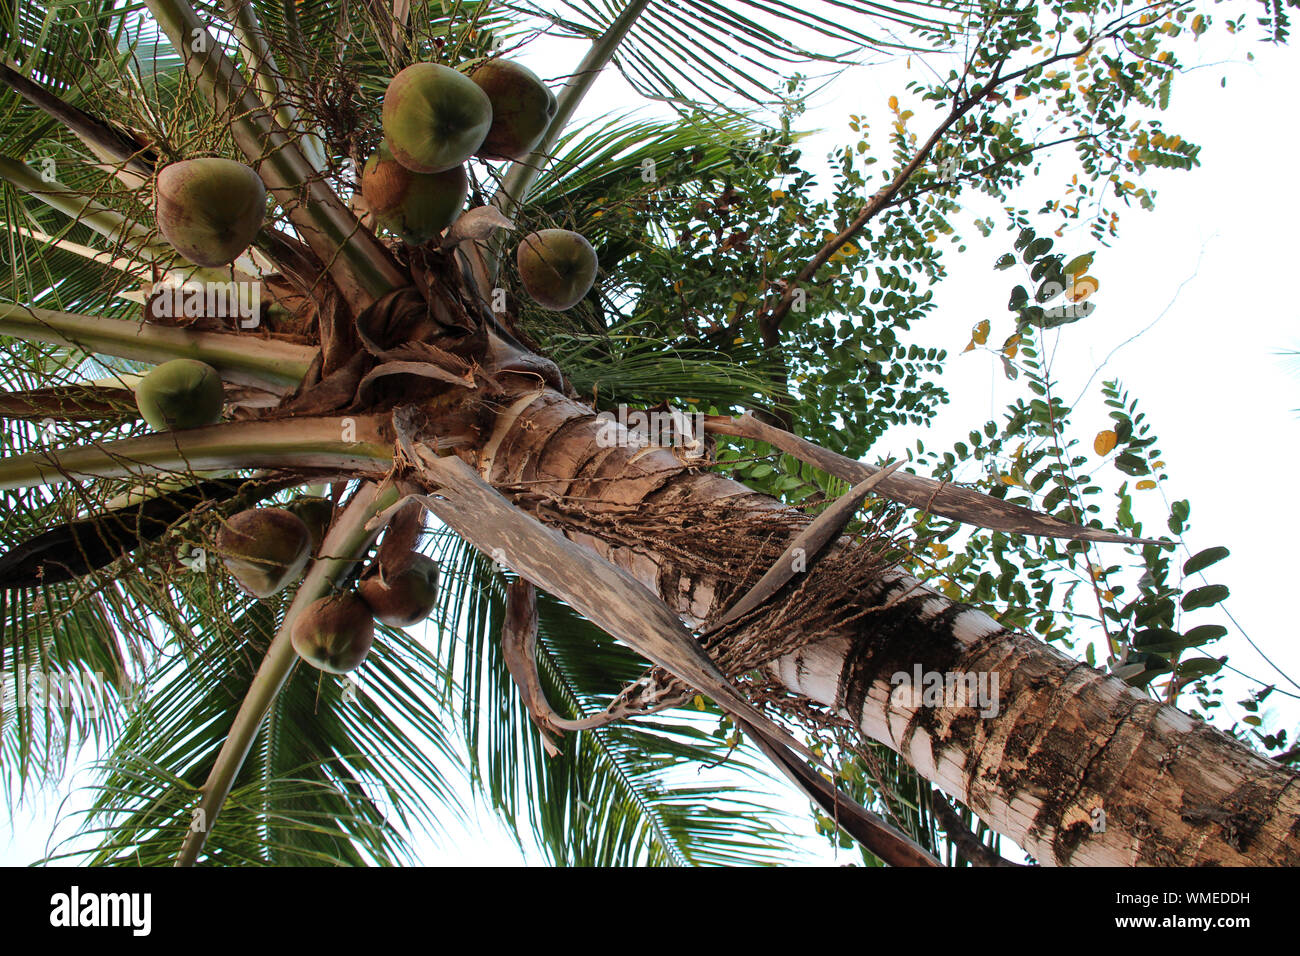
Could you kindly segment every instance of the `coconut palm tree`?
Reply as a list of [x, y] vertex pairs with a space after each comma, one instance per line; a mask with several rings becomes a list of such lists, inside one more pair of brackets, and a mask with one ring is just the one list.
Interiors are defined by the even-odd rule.
[[[997, 833], [1045, 864], [1297, 863], [1295, 774], [1135, 687], [1130, 674], [1101, 672], [920, 582], [901, 507], [1010, 534], [1072, 541], [1159, 544], [853, 458], [890, 422], [922, 421], [939, 398], [894, 332], [925, 312], [926, 296], [900, 268], [885, 272], [871, 303], [895, 321], [864, 324], [851, 350], [823, 355], [825, 316], [867, 308], [846, 260], [861, 243], [933, 279], [942, 271], [925, 230], [945, 227], [962, 185], [1005, 196], [1038, 151], [1066, 142], [1097, 177], [1147, 161], [1122, 109], [1168, 99], [1162, 26], [1185, 19], [1183, 9], [1134, 14], [1100, 1], [1045, 46], [1033, 11], [987, 11], [942, 1], [916, 3], [577, 3], [546, 10], [490, 3], [295, 3], [146, 0], [148, 14], [88, 0], [4, 10], [7, 269], [0, 324], [7, 339], [2, 654], [15, 688], [32, 672], [107, 674], [111, 706], [7, 709], [3, 743], [9, 795], [59, 772], [84, 740], [104, 742], [95, 801], [84, 827], [93, 863], [388, 863], [408, 853], [403, 836], [456, 804], [444, 768], [461, 761], [494, 808], [563, 863], [733, 863], [783, 860], [788, 836], [758, 781], [777, 768], [875, 861], [899, 865], [999, 861]], [[411, 247], [388, 235], [359, 188], [360, 170], [378, 144], [387, 81], [415, 61], [466, 67], [528, 45], [538, 30], [588, 40], [588, 53], [560, 82], [552, 121], [530, 154], [509, 164], [471, 163], [471, 208], [436, 239]], [[940, 125], [922, 140], [895, 101], [894, 169], [874, 192], [847, 156], [823, 237], [797, 156], [798, 69], [827, 71], [859, 52], [963, 51], [970, 54], [926, 95], [942, 105]], [[356, 677], [323, 674], [298, 659], [292, 636], [324, 598], [401, 573], [418, 547], [438, 557], [444, 578], [433, 646], [385, 625]], [[257, 172], [275, 210], [249, 247], [226, 266], [196, 266], [164, 238], [155, 182], [162, 168], [203, 155], [238, 160]], [[305, 490], [327, 514], [302, 579], [290, 591], [252, 601], [222, 569], [221, 531], [240, 510], [302, 501]], [[546, 227], [578, 228], [593, 241], [602, 275], [575, 309], [555, 313], [532, 305], [512, 263], [520, 237]], [[207, 363], [223, 381], [223, 422], [155, 432], [140, 421], [134, 395], [147, 368], [180, 358]], [[1058, 95], [1062, 65], [1098, 69], [1066, 138], [1037, 137], [1004, 111], [1019, 98]], [[676, 119], [572, 121], [591, 83], [613, 63], [639, 93], [671, 103]], [[894, 674], [996, 675], [997, 705], [984, 711], [967, 695], [901, 695]], [[711, 412], [648, 445], [633, 421], [596, 412], [692, 399]], [[719, 458], [777, 451], [817, 488], [740, 483], [717, 467]], [[786, 175], [797, 201], [772, 213], [773, 248], [733, 224], [736, 206], [770, 190], [772, 175]], [[869, 760], [869, 780], [837, 779], [825, 750], [789, 727], [837, 736]], [[845, 456], [795, 434], [818, 413], [843, 428]], [[826, 404], [844, 382], [880, 390], [873, 413]], [[692, 768], [729, 759], [751, 782], [702, 786]], [[1033, 236], [1020, 248], [1047, 282], [1068, 275]], [[1025, 348], [1049, 317], [1023, 300]], [[734, 298], [724, 269], [749, 270], [750, 297]], [[1191, 166], [1195, 152], [1170, 142], [1158, 164]], [[205, 295], [211, 288], [247, 292], [251, 311]], [[759, 122], [775, 87], [781, 123]], [[935, 171], [943, 151], [959, 160], [956, 176]], [[719, 737], [690, 712], [723, 719]], [[869, 497], [873, 517], [849, 523]]]

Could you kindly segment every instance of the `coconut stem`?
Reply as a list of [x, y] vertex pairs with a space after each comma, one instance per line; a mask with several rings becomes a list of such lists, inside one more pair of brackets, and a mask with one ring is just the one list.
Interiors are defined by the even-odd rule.
[[[509, 218], [513, 218], [548, 161], [561, 135], [599, 74], [612, 59], [616, 51], [648, 4], [649, 0], [630, 0], [625, 9], [606, 31], [598, 37], [557, 96], [556, 112], [540, 142], [530, 155], [511, 164], [491, 202]], [[475, 243], [480, 256], [474, 258], [473, 272], [483, 295], [494, 286], [498, 277], [501, 242], [488, 240]]]
[[227, 737], [205, 784], [189, 830], [178, 854], [176, 866], [192, 866], [197, 860], [261, 725], [297, 659], [289, 637], [294, 621], [311, 603], [327, 594], [330, 588], [345, 577], [377, 536], [380, 529], [366, 530], [367, 522], [398, 500], [398, 491], [390, 481], [381, 485], [366, 483], [335, 522], [321, 547], [321, 554], [348, 556], [318, 559], [311, 565], [244, 698]]
[[493, 199], [493, 203], [509, 217], [526, 198], [528, 192], [542, 171], [561, 135], [599, 74], [609, 62], [648, 4], [649, 0], [631, 0], [616, 20], [595, 41], [575, 71], [557, 96], [556, 112], [541, 141], [528, 157], [511, 165]]
[[293, 419], [266, 422], [243, 421], [68, 448], [53, 448], [4, 458], [0, 463], [0, 490], [43, 485], [60, 485], [92, 477], [137, 477], [161, 472], [187, 474], [211, 470], [256, 468], [309, 469], [360, 475], [382, 475], [392, 466], [392, 443], [384, 440], [382, 428], [389, 416], [378, 415], [370, 417]]
[[113, 242], [127, 246], [130, 251], [160, 260], [164, 266], [178, 259], [177, 254], [169, 247], [155, 243], [149, 230], [129, 220], [124, 216], [29, 166], [11, 158], [0, 156], [0, 177], [16, 188], [79, 222]]
[[297, 138], [282, 128], [263, 106], [188, 0], [146, 0], [146, 5], [220, 115], [232, 117], [231, 132], [238, 146], [257, 170], [298, 231], [327, 269], [347, 302], [357, 313], [386, 293], [408, 283], [389, 253], [357, 219], [314, 169], [302, 151]]
[[213, 366], [225, 381], [286, 393], [299, 385], [318, 352], [314, 348], [266, 338], [214, 332], [195, 332], [187, 329], [43, 309], [0, 301], [0, 333], [29, 341], [38, 341], [79, 348], [90, 354], [103, 354], [157, 364], [176, 358], [191, 358]]

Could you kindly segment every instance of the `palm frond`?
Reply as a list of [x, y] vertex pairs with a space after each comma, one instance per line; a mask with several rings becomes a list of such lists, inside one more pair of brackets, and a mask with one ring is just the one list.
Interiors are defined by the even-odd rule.
[[[443, 768], [456, 765], [456, 753], [436, 715], [442, 681], [435, 661], [417, 641], [400, 631], [387, 631], [351, 684], [303, 667], [290, 677], [263, 726], [207, 843], [208, 861], [296, 865], [390, 863], [409, 858], [408, 833], [435, 825], [439, 805], [459, 811]], [[177, 632], [191, 635], [185, 650], [175, 649], [161, 664], [152, 691], [138, 703], [92, 789], [97, 793], [79, 834], [101, 837], [95, 850], [67, 850], [96, 864], [170, 864], [191, 823], [198, 793], [229, 726], [234, 703], [243, 696], [284, 611], [284, 602], [259, 602], [231, 617], [233, 588], [219, 575], [190, 575], [172, 595], [186, 618]], [[166, 589], [153, 588], [155, 598], [167, 598]]]
[[[449, 676], [454, 674], [464, 694], [462, 732], [467, 743], [472, 784], [520, 840], [527, 833], [555, 864], [567, 865], [697, 865], [788, 862], [794, 857], [786, 815], [773, 808], [766, 773], [730, 751], [726, 740], [706, 730], [701, 721], [718, 721], [717, 711], [705, 718], [676, 714], [647, 722], [603, 728], [565, 738], [561, 755], [549, 758], [506, 667], [498, 639], [504, 612], [504, 581], [493, 564], [446, 531], [436, 538], [435, 551], [444, 568], [440, 636], [435, 652]], [[550, 701], [564, 716], [576, 718], [602, 709], [621, 687], [641, 675], [646, 662], [559, 602], [542, 595], [539, 601], [539, 673]], [[703, 770], [726, 760], [723, 770]]]
[[619, 403], [649, 406], [665, 401], [684, 406], [691, 403], [721, 408], [750, 407], [774, 395], [770, 363], [755, 346], [736, 346], [730, 354], [697, 346], [672, 347], [653, 335], [651, 323], [626, 322], [604, 335], [558, 333], [543, 338], [550, 355], [562, 366], [579, 394], [595, 396], [602, 408]]
[[[876, 3], [869, 0], [813, 0], [799, 4], [782, 0], [650, 0], [615, 56], [616, 66], [640, 95], [689, 107], [704, 103], [720, 104], [736, 97], [755, 103], [771, 103], [781, 98], [785, 79], [793, 71], [810, 68], [834, 71], [871, 52], [896, 52], [915, 48], [897, 35], [912, 28], [935, 27], [958, 22], [962, 6], [935, 0], [900, 0], [894, 3]], [[526, 2], [519, 8], [574, 35], [596, 38], [608, 30], [627, 4], [611, 0], [563, 0], [561, 16]]]

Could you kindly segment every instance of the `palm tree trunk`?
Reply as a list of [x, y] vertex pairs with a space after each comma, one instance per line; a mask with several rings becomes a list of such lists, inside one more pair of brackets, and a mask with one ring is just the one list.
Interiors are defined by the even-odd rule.
[[[834, 596], [835, 613], [813, 622], [769, 607], [738, 636], [738, 643], [771, 648], [771, 659], [752, 655], [732, 672], [762, 664], [789, 692], [813, 699], [902, 755], [918, 772], [959, 800], [1045, 865], [1300, 865], [1300, 775], [1255, 753], [1240, 742], [1026, 635], [1010, 632], [980, 610], [953, 602], [889, 567], [854, 576], [837, 558], [848, 546], [843, 541], [804, 580], [821, 578], [819, 594]], [[769, 519], [729, 528], [729, 553], [778, 554], [805, 520], [772, 499], [664, 451], [612, 446], [590, 408], [547, 389], [500, 416], [477, 462], [487, 478], [520, 505], [629, 572], [694, 627], [717, 616], [741, 593], [736, 569], [720, 559], [718, 531], [708, 525], [708, 514], [752, 515]], [[896, 687], [898, 674], [913, 676], [983, 674], [996, 704], [955, 694], [914, 699]], [[620, 529], [619, 521], [637, 515], [640, 529]], [[650, 533], [657, 515], [672, 534]]]

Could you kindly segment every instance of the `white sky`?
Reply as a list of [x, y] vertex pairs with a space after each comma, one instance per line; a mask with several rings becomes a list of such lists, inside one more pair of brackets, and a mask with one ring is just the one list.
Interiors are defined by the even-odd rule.
[[[1203, 37], [1205, 67], [1177, 78], [1164, 128], [1202, 145], [1201, 166], [1190, 172], [1152, 171], [1142, 184], [1158, 191], [1155, 212], [1129, 211], [1111, 249], [1099, 248], [1091, 272], [1101, 282], [1093, 315], [1050, 336], [1056, 372], [1071, 399], [1101, 363], [1107, 362], [1074, 416], [1078, 435], [1085, 440], [1110, 424], [1096, 396], [1102, 378], [1121, 377], [1154, 424], [1169, 470], [1166, 495], [1191, 500], [1190, 552], [1221, 543], [1233, 553], [1212, 570], [1212, 580], [1232, 587], [1227, 606], [1243, 629], [1290, 675], [1300, 681], [1300, 642], [1284, 596], [1291, 586], [1278, 558], [1300, 537], [1300, 517], [1285, 499], [1300, 460], [1300, 367], [1276, 351], [1300, 346], [1288, 277], [1296, 266], [1293, 228], [1300, 219], [1300, 200], [1286, 171], [1300, 151], [1289, 94], [1300, 86], [1295, 49], [1225, 43]], [[1004, 379], [998, 359], [981, 352], [960, 354], [978, 320], [993, 319], [992, 343], [1011, 332], [1005, 304], [1014, 271], [994, 272], [991, 264], [1010, 244], [1001, 227], [986, 241], [969, 224], [972, 216], [956, 220], [969, 251], [948, 257], [949, 278], [937, 290], [938, 310], [911, 332], [918, 343], [946, 348], [951, 357], [941, 381], [953, 399], [927, 431], [887, 434], [872, 455], [901, 455], [921, 436], [930, 449], [943, 449], [1002, 410], [1017, 385]], [[902, 96], [909, 74], [900, 61], [854, 70], [815, 96], [800, 126], [821, 131], [804, 145], [805, 163], [818, 163], [833, 147], [857, 140], [846, 124], [850, 112], [870, 117], [876, 150], [883, 149], [890, 94]], [[541, 864], [535, 850], [522, 856], [504, 831], [485, 811], [478, 826], [419, 841], [421, 860], [428, 864]], [[0, 863], [25, 864], [41, 856], [64, 790], [27, 804], [0, 832]], [[1231, 633], [1210, 651], [1229, 654], [1229, 664], [1300, 695], [1268, 667], [1225, 619]], [[520, 58], [544, 76], [554, 76], [581, 56], [583, 44], [543, 39]], [[584, 117], [627, 108], [635, 98], [614, 71], [606, 71], [583, 106]], [[1273, 695], [1270, 708], [1293, 735], [1300, 724], [1300, 701]], [[1159, 535], [1164, 529], [1162, 505], [1153, 497], [1146, 526]], [[1086, 234], [1067, 235], [1057, 244], [1078, 252], [1094, 248]], [[1044, 187], [1030, 183], [1033, 199], [1013, 197], [1013, 204], [1036, 210]], [[918, 113], [912, 127], [923, 136], [931, 127], [924, 110], [903, 100]], [[1235, 702], [1249, 684], [1234, 680], [1223, 699]], [[1256, 53], [1255, 63], [1245, 63], [1245, 48]]]

